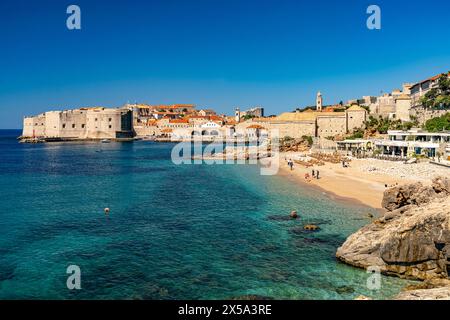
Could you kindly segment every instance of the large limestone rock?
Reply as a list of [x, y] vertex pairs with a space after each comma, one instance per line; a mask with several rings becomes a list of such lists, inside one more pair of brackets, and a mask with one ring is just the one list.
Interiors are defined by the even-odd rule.
[[450, 286], [448, 287], [437, 288], [431, 289], [422, 289], [402, 292], [393, 299], [396, 300], [450, 300]]
[[349, 237], [336, 253], [337, 258], [349, 264], [363, 268], [374, 266], [379, 267], [382, 273], [407, 278], [423, 280], [437, 278], [447, 278], [450, 271], [450, 214], [450, 182], [448, 178], [439, 177], [434, 179], [431, 186], [425, 186], [419, 183], [396, 187], [386, 191], [384, 196], [383, 203], [384, 208], [388, 210], [383, 217], [364, 227]]

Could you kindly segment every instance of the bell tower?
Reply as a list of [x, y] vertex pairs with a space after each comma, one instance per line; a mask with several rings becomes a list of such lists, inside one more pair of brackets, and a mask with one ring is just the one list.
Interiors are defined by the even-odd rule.
[[236, 108], [235, 111], [235, 120], [238, 124], [239, 123], [241, 119], [241, 115], [240, 108]]
[[316, 101], [316, 111], [321, 112], [322, 110], [323, 102], [323, 98], [321, 93], [320, 90], [317, 94]]

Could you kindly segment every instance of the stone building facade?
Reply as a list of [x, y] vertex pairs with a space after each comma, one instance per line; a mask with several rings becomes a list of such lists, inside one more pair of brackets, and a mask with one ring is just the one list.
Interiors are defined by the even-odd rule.
[[132, 111], [125, 109], [111, 109], [100, 107], [94, 108], [85, 108], [61, 111], [52, 111], [46, 112], [37, 116], [25, 117], [22, 137], [27, 138], [61, 139], [64, 140], [90, 139], [107, 139], [130, 138], [134, 136], [132, 121]]
[[276, 117], [270, 118], [254, 118], [236, 125], [236, 130], [246, 128], [254, 124], [258, 124], [265, 129], [269, 130], [278, 130], [278, 134], [280, 138], [288, 136], [294, 138], [300, 138], [303, 136], [308, 136], [322, 138], [350, 133], [357, 129], [362, 127], [367, 119], [367, 110], [361, 107], [355, 105], [342, 112], [324, 112], [309, 110], [301, 112], [292, 112], [284, 113]]

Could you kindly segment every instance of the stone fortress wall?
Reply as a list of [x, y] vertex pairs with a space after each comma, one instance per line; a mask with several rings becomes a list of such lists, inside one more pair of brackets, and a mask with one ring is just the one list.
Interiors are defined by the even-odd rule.
[[52, 111], [46, 112], [37, 116], [25, 117], [22, 137], [35, 138], [66, 139], [113, 139], [125, 137], [132, 137], [133, 133], [131, 111], [124, 109], [90, 108], [83, 108], [79, 109], [60, 111]]

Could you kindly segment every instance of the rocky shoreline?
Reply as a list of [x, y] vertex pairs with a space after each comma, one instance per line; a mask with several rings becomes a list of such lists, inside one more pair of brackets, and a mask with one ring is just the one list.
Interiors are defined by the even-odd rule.
[[396, 187], [386, 190], [383, 197], [382, 206], [386, 211], [380, 218], [351, 235], [337, 251], [336, 256], [339, 260], [351, 265], [362, 268], [377, 267], [384, 274], [409, 279], [426, 281], [418, 288], [408, 288], [394, 299], [450, 299], [450, 284], [448, 280], [450, 272], [450, 179], [443, 177], [435, 177], [430, 185], [425, 185], [420, 182]]

